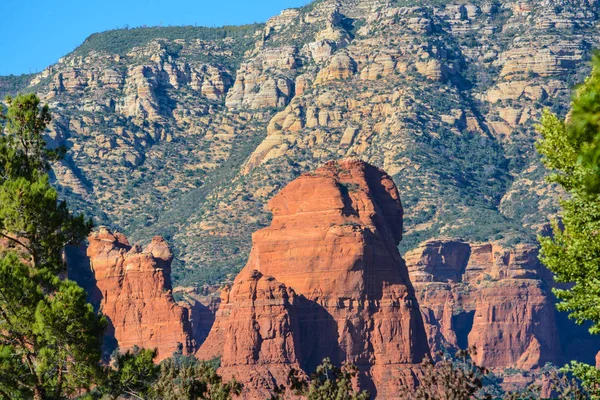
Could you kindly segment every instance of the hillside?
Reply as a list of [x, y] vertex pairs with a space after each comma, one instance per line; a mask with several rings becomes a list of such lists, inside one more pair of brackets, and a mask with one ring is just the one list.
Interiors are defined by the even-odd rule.
[[598, 0], [457, 1], [452, 4], [435, 0], [320, 0], [300, 9], [286, 10], [265, 24], [219, 28], [176, 27], [117, 30], [92, 35], [77, 49], [30, 80], [0, 79], [0, 93], [18, 90], [35, 91], [47, 101], [55, 114], [50, 140], [69, 146], [69, 159], [54, 168], [57, 187], [73, 206], [94, 216], [99, 223], [121, 230], [135, 241], [146, 243], [157, 233], [173, 244], [175, 255], [173, 277], [175, 286], [199, 286], [220, 281], [241, 269], [248, 257], [252, 232], [270, 223], [264, 204], [294, 178], [334, 158], [357, 157], [386, 170], [397, 184], [406, 213], [402, 254], [428, 239], [452, 237], [470, 243], [495, 241], [508, 248], [534, 242], [537, 234], [546, 232], [548, 219], [555, 211], [559, 193], [544, 182], [544, 172], [534, 148], [536, 137], [533, 126], [545, 106], [564, 115], [572, 87], [587, 75], [592, 48], [597, 48]]
[[0, 98], [4, 99], [8, 95], [13, 95], [25, 89], [33, 78], [33, 74], [24, 74], [17, 76], [13, 75], [5, 76], [0, 76]]

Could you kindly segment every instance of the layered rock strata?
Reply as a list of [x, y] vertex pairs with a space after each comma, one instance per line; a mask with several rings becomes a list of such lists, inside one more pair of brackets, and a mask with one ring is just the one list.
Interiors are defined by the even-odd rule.
[[87, 254], [93, 274], [95, 287], [92, 291], [92, 300], [109, 320], [105, 343], [110, 343], [122, 350], [130, 349], [134, 346], [151, 349], [156, 348], [158, 352], [157, 361], [170, 357], [180, 346], [185, 353], [192, 353], [195, 347], [187, 309], [177, 305], [171, 294], [170, 268], [173, 256], [166, 242], [160, 237], [154, 237], [144, 251], [137, 245], [131, 246], [123, 235], [102, 228], [90, 236]]
[[[262, 206], [286, 183], [331, 158], [358, 157], [385, 169], [400, 184], [407, 206], [405, 249], [413, 248], [422, 240], [446, 236], [461, 237], [468, 241], [495, 240], [526, 243], [546, 226], [547, 216], [556, 213], [557, 195], [541, 176], [546, 172], [535, 155], [535, 123], [547, 106], [563, 115], [569, 103], [571, 88], [588, 74], [591, 50], [599, 46], [597, 32], [599, 4], [597, 0], [526, 0], [431, 2], [391, 2], [387, 0], [322, 0], [299, 9], [286, 10], [265, 24], [217, 30], [193, 27], [147, 28], [111, 31], [91, 36], [82, 46], [13, 90], [38, 93], [56, 111], [47, 141], [69, 148], [69, 158], [54, 166], [55, 181], [66, 198], [103, 223], [126, 228], [136, 239], [170, 231], [184, 266], [177, 275], [177, 285], [216, 284], [223, 277], [242, 268], [249, 252], [251, 232], [269, 222]], [[14, 77], [0, 77], [0, 91], [13, 81]]]
[[428, 241], [405, 255], [411, 278], [414, 284], [421, 309], [423, 313], [430, 346], [436, 350], [472, 346], [477, 348], [475, 359], [479, 364], [489, 368], [515, 368], [528, 370], [543, 367], [547, 361], [559, 364], [562, 360], [561, 348], [551, 295], [546, 283], [549, 278], [547, 270], [539, 263], [537, 247], [530, 245], [518, 245], [511, 250], [495, 243], [470, 244], [453, 240]]
[[[249, 253], [251, 232], [270, 221], [262, 206], [284, 185], [327, 159], [356, 156], [385, 169], [397, 181], [407, 207], [403, 250], [414, 249], [423, 239], [458, 236], [474, 244], [480, 240], [528, 243], [547, 226], [547, 217], [556, 213], [558, 193], [541, 177], [546, 173], [535, 154], [536, 133], [532, 127], [547, 106], [563, 115], [569, 104], [571, 88], [588, 74], [591, 50], [598, 47], [598, 0], [508, 0], [480, 2], [391, 2], [387, 0], [322, 0], [301, 9], [286, 10], [263, 25], [235, 28], [227, 37], [191, 27], [170, 29], [152, 28], [111, 31], [92, 36], [82, 46], [32, 78], [20, 90], [38, 93], [56, 111], [47, 142], [69, 148], [69, 158], [54, 166], [55, 184], [71, 204], [109, 225], [126, 227], [134, 238], [144, 238], [170, 230], [184, 268], [178, 271], [176, 284], [186, 287], [215, 282], [243, 267]], [[561, 325], [565, 314], [556, 315], [564, 357], [591, 363], [598, 348], [586, 331], [572, 324]], [[194, 334], [207, 335], [213, 302], [192, 311]], [[444, 322], [440, 327], [448, 338], [462, 323], [449, 312], [456, 328]], [[531, 285], [535, 282], [519, 278], [510, 282]], [[475, 287], [460, 281], [454, 288]], [[449, 284], [435, 281], [430, 288]], [[570, 357], [576, 351], [585, 358]], [[468, 335], [458, 335], [466, 344]]]
[[395, 184], [383, 171], [361, 161], [332, 162], [293, 181], [269, 202], [268, 206], [273, 214], [272, 225], [254, 233], [252, 250], [247, 264], [229, 290], [223, 291], [221, 307], [217, 313], [214, 327], [197, 354], [202, 359], [221, 355], [223, 375], [236, 373], [236, 377], [252, 383], [246, 390], [254, 389], [253, 376], [258, 369], [275, 384], [284, 384], [275, 371], [281, 371], [281, 364], [289, 368], [299, 365], [308, 373], [326, 357], [338, 364], [349, 362], [357, 365], [360, 371], [360, 386], [383, 398], [393, 398], [401, 381], [412, 381], [418, 363], [428, 356], [428, 348], [421, 315], [405, 264], [396, 248], [401, 239], [403, 211]]
[[233, 284], [222, 291], [221, 295], [222, 301], [213, 326], [206, 341], [198, 353], [199, 358], [208, 359], [220, 357], [221, 361], [220, 373], [227, 378], [234, 377], [244, 383], [244, 393], [252, 398], [269, 398], [281, 384], [285, 384], [292, 369], [301, 371], [298, 356], [301, 352], [300, 332], [297, 311], [297, 297], [294, 291], [269, 276], [265, 276], [257, 270], [244, 269], [238, 276]]

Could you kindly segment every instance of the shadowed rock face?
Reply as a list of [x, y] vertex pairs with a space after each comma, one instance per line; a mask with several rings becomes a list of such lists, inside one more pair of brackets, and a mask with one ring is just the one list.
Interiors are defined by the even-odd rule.
[[[361, 161], [347, 160], [330, 163], [293, 181], [268, 203], [273, 216], [272, 225], [253, 234], [253, 247], [248, 263], [234, 282], [231, 289], [224, 292], [213, 330], [197, 354], [201, 359], [222, 355], [222, 373], [231, 373], [234, 366], [237, 378], [253, 375], [256, 363], [268, 371], [274, 382], [283, 383], [276, 375], [283, 363], [292, 366], [298, 364], [308, 373], [327, 356], [336, 363], [351, 362], [361, 369], [360, 386], [383, 398], [388, 398], [396, 392], [400, 380], [413, 380], [413, 369], [428, 353], [427, 340], [419, 309], [406, 267], [396, 248], [401, 238], [403, 212], [398, 192], [391, 178], [382, 171]], [[259, 282], [265, 278], [272, 289], [259, 291], [254, 295], [239, 295], [248, 292], [249, 277]], [[251, 302], [253, 318], [239, 319]], [[242, 337], [247, 337], [242, 347], [235, 341]], [[261, 306], [267, 299], [272, 299], [269, 308]], [[249, 321], [260, 321], [250, 324], [251, 335], [247, 333]], [[239, 357], [247, 352], [254, 357]]]
[[508, 368], [530, 369], [542, 367], [546, 362], [561, 363], [562, 359], [559, 331], [548, 283], [550, 279], [548, 272], [539, 262], [537, 247], [530, 245], [519, 245], [511, 250], [495, 243], [469, 244], [454, 240], [429, 241], [405, 255], [412, 280], [414, 283], [428, 333], [430, 347], [434, 350], [445, 348], [476, 346], [477, 352], [475, 359], [479, 364], [489, 368]]
[[194, 351], [195, 344], [192, 338], [187, 309], [177, 305], [171, 294], [170, 272], [172, 255], [167, 243], [161, 237], [155, 237], [144, 251], [137, 245], [131, 246], [123, 235], [102, 228], [90, 236], [87, 254], [95, 282], [95, 289], [90, 291], [93, 303], [97, 304], [109, 321], [105, 342], [126, 350], [136, 345], [145, 348], [156, 348], [158, 352], [157, 361], [170, 357], [182, 344], [184, 353], [190, 353]]

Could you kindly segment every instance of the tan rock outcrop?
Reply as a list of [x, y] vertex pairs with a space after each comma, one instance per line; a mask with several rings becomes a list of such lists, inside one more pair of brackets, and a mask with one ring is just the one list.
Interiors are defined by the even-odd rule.
[[315, 62], [320, 63], [325, 61], [338, 50], [347, 46], [351, 41], [351, 37], [342, 26], [341, 28], [340, 23], [343, 17], [337, 10], [335, 10], [327, 16], [326, 27], [315, 35], [315, 42], [309, 43], [305, 48]]
[[530, 81], [509, 81], [500, 83], [487, 92], [487, 101], [494, 103], [500, 100], [519, 100], [523, 98], [535, 101], [540, 101], [545, 99], [548, 95], [543, 87], [536, 85], [532, 85]]
[[122, 74], [114, 69], [109, 69], [102, 70], [102, 75], [100, 80], [104, 86], [108, 88], [117, 89], [121, 89], [124, 82], [124, 78]]
[[436, 59], [432, 59], [427, 61], [421, 61], [414, 63], [419, 73], [423, 74], [427, 78], [434, 81], [442, 81], [445, 77], [442, 63]]
[[189, 78], [191, 87], [196, 90], [209, 99], [214, 100], [218, 100], [223, 98], [233, 83], [231, 77], [223, 69], [210, 65], [204, 65], [199, 68], [191, 69]]
[[160, 119], [158, 99], [155, 92], [158, 86], [156, 69], [149, 66], [138, 66], [131, 68], [128, 72], [125, 84], [125, 96], [122, 104], [117, 108], [123, 115], [131, 117], [146, 118], [156, 120]]
[[279, 15], [272, 17], [267, 21], [265, 31], [268, 32], [267, 35], [273, 31], [277, 32], [287, 27], [297, 19], [300, 15], [299, 10], [295, 9], [286, 9], [281, 11]]
[[355, 74], [357, 68], [356, 63], [350, 55], [343, 52], [339, 52], [332, 57], [328, 65], [319, 71], [315, 80], [315, 85], [321, 84], [328, 81], [346, 79]]
[[[539, 45], [528, 42], [519, 43], [519, 45], [501, 54], [495, 63], [502, 66], [500, 76], [506, 79], [513, 79], [520, 76], [535, 75], [544, 77], [557, 76], [568, 73], [576, 64], [576, 62], [583, 59], [585, 52], [585, 44], [580, 39], [572, 41], [559, 41], [548, 47], [537, 48]], [[536, 46], [535, 51], [532, 51], [531, 46]]]
[[369, 64], [361, 71], [360, 75], [361, 79], [368, 80], [374, 80], [382, 78], [380, 77], [388, 76], [394, 73], [396, 66], [396, 62], [392, 55], [388, 54], [379, 54], [374, 58], [373, 62]]
[[226, 105], [231, 108], [239, 108], [243, 106], [255, 109], [270, 107], [282, 107], [288, 104], [294, 94], [294, 81], [292, 77], [288, 76], [289, 72], [297, 68], [298, 64], [296, 47], [287, 46], [281, 48], [264, 50], [257, 58], [241, 65], [238, 71], [235, 83], [227, 95]]

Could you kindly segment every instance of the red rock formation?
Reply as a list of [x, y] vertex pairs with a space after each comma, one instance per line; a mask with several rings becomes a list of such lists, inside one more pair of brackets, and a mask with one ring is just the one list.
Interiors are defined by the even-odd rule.
[[516, 280], [504, 280], [491, 283], [488, 287], [481, 287], [475, 301], [475, 311], [473, 327], [468, 337], [469, 344], [475, 346], [478, 350], [475, 360], [481, 365], [492, 367], [514, 367], [527, 370], [541, 367], [547, 362], [555, 362], [560, 359], [560, 348], [554, 320], [554, 307], [548, 295], [541, 287], [541, 282], [520, 282]]
[[221, 366], [219, 373], [226, 379], [233, 377], [244, 382], [244, 393], [254, 398], [269, 398], [278, 384], [285, 383], [291, 369], [300, 370], [297, 354], [301, 350], [297, 348], [300, 343], [298, 321], [294, 305], [298, 299], [295, 292], [271, 277], [265, 276], [257, 270], [244, 269], [237, 277], [232, 286], [224, 289], [221, 294], [221, 305], [216, 315], [216, 320], [206, 341], [198, 355], [205, 359], [221, 357]]
[[120, 349], [125, 350], [135, 345], [145, 348], [158, 348], [157, 361], [170, 357], [181, 342], [184, 352], [193, 352], [194, 348], [188, 317], [188, 310], [176, 304], [171, 294], [170, 269], [172, 254], [164, 239], [156, 236], [144, 251], [137, 245], [131, 246], [123, 235], [102, 228], [90, 236], [87, 254], [96, 282], [97, 289], [95, 301], [100, 304], [100, 308], [110, 321], [110, 328], [106, 334], [114, 336]]
[[[197, 354], [201, 359], [222, 354], [223, 370], [235, 367], [242, 379], [259, 365], [270, 370], [281, 364], [293, 365], [297, 362], [308, 372], [328, 356], [336, 363], [351, 362], [361, 369], [361, 386], [383, 398], [397, 397], [397, 386], [400, 380], [413, 380], [413, 370], [428, 353], [425, 331], [407, 269], [396, 248], [401, 238], [403, 212], [397, 189], [389, 176], [380, 170], [363, 162], [349, 160], [329, 163], [312, 173], [306, 174], [291, 183], [268, 203], [274, 217], [271, 226], [253, 234], [253, 247], [248, 263], [233, 285], [231, 292], [226, 292], [213, 329]], [[276, 353], [264, 352], [261, 347], [241, 348], [234, 346], [232, 337], [251, 337], [237, 317], [249, 312], [237, 309], [249, 306], [238, 300], [253, 270], [277, 280], [297, 294], [285, 315], [292, 320], [280, 334], [293, 340], [294, 345], [285, 341], [272, 342]], [[281, 353], [283, 346], [296, 349], [285, 360], [272, 358], [271, 354]], [[246, 362], [243, 355], [248, 351], [255, 356]], [[265, 315], [280, 315], [271, 308]], [[277, 294], [274, 298], [278, 305], [283, 297]], [[298, 325], [292, 321], [295, 313]], [[285, 383], [274, 377], [278, 384]]]
[[537, 259], [537, 248], [531, 245], [519, 245], [512, 249], [506, 249], [495, 243], [469, 244], [452, 240], [428, 241], [406, 255], [407, 264], [424, 317], [429, 343], [432, 349], [473, 346], [477, 347], [476, 361], [481, 365], [491, 368], [501, 368], [512, 367], [526, 370], [543, 366], [547, 362], [561, 363], [561, 352], [551, 295], [544, 282], [546, 272]]

